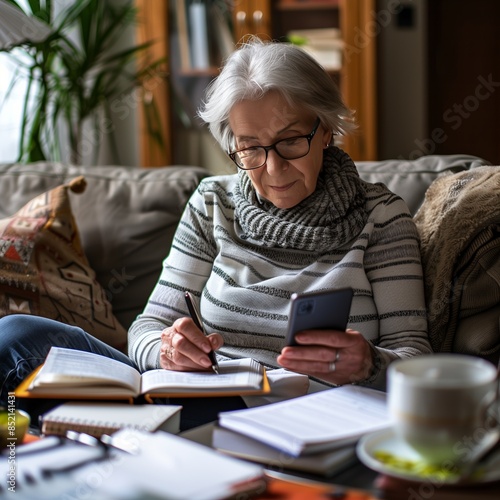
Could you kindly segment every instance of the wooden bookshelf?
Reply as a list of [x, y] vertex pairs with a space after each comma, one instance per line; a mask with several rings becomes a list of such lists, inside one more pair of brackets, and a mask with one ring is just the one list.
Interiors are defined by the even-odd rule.
[[[344, 56], [341, 69], [330, 73], [338, 83], [347, 105], [355, 111], [359, 127], [358, 133], [344, 141], [343, 148], [356, 160], [377, 160], [376, 53], [376, 37], [365, 37], [361, 45], [358, 35], [371, 23], [373, 13], [376, 9], [375, 0], [238, 0], [233, 10], [233, 39], [238, 42], [250, 35], [256, 35], [264, 39], [283, 39], [289, 29], [340, 28], [343, 43], [349, 48], [348, 58]], [[154, 88], [154, 94], [164, 119], [164, 139], [167, 146], [163, 153], [154, 145], [145, 128], [141, 124], [141, 156], [143, 166], [169, 165], [175, 156], [172, 152], [176, 142], [173, 138], [172, 112], [172, 88], [176, 93], [175, 97], [192, 115], [204, 88], [220, 70], [216, 64], [205, 69], [177, 68], [180, 84], [173, 76], [174, 68], [170, 68], [171, 79]], [[155, 41], [155, 56], [163, 55], [171, 63], [169, 30], [172, 23], [169, 17], [169, 1], [136, 0], [141, 20], [138, 35], [140, 41]], [[169, 0], [175, 4], [186, 0]], [[175, 40], [178, 45], [182, 40]]]
[[310, 0], [306, 1], [302, 0], [281, 0], [277, 2], [275, 9], [283, 11], [290, 10], [304, 11], [332, 9], [337, 9], [339, 6], [341, 0]]
[[[239, 27], [237, 40], [250, 33], [257, 34], [263, 38], [284, 40], [289, 31], [300, 29], [339, 28], [345, 47], [341, 70], [330, 70], [331, 77], [335, 79], [348, 106], [355, 111], [359, 127], [357, 133], [351, 137], [344, 139], [343, 148], [356, 160], [377, 160], [377, 114], [376, 97], [377, 93], [376, 54], [376, 37], [370, 36], [370, 32], [361, 40], [360, 33], [364, 33], [373, 21], [372, 14], [376, 9], [375, 0], [281, 0], [277, 1], [263, 0], [245, 0], [238, 3], [234, 13], [234, 24], [238, 27], [238, 19], [246, 19], [246, 24]], [[255, 17], [254, 10], [258, 10], [266, 16], [260, 23], [259, 28], [265, 26], [267, 30], [256, 31], [248, 21]]]
[[[140, 137], [139, 144], [140, 150], [141, 166], [148, 167], [156, 167], [172, 164], [172, 153], [170, 119], [170, 95], [168, 81], [155, 79], [153, 83], [147, 86], [149, 95], [145, 95], [145, 99], [154, 100], [161, 126], [160, 132], [163, 145], [162, 148], [148, 131], [147, 118], [144, 106], [139, 106], [139, 130]], [[152, 61], [160, 60], [168, 54], [168, 2], [152, 2], [148, 0], [135, 0], [138, 11], [137, 39], [139, 43], [152, 43], [147, 56]]]

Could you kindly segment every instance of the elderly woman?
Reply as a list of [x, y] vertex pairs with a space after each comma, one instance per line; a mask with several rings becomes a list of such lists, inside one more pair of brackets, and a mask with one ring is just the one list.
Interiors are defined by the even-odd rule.
[[[335, 136], [349, 132], [354, 126], [330, 75], [303, 51], [289, 44], [253, 42], [242, 47], [229, 58], [219, 76], [210, 86], [200, 115], [209, 125], [211, 133], [237, 166], [238, 174], [208, 178], [202, 182], [186, 208], [160, 278], [145, 309], [129, 330], [129, 356], [144, 370], [160, 366], [172, 370], [193, 370], [211, 367], [207, 353], [213, 348], [222, 357], [254, 357], [268, 367], [281, 367], [307, 375], [322, 387], [350, 383], [384, 386], [386, 366], [393, 360], [430, 352], [427, 335], [421, 264], [417, 231], [405, 203], [384, 186], [362, 182], [350, 157], [333, 144]], [[291, 293], [347, 287], [355, 289], [348, 331], [302, 331], [297, 337], [298, 347], [284, 347]], [[188, 290], [200, 297], [201, 311], [209, 336], [205, 337], [186, 314], [183, 291]]]
[[[3, 318], [2, 342], [10, 342], [10, 349], [1, 348], [1, 380], [3, 395], [35, 367], [60, 333], [72, 333], [64, 336], [66, 346], [97, 352], [137, 366], [141, 371], [159, 367], [180, 371], [211, 369], [209, 354], [214, 349], [219, 357], [253, 357], [269, 368], [282, 368], [302, 374], [310, 383], [309, 391], [353, 382], [383, 388], [387, 366], [393, 360], [429, 352], [422, 274], [417, 231], [405, 203], [382, 185], [369, 184], [360, 180], [354, 164], [346, 153], [334, 145], [334, 138], [352, 131], [352, 119], [328, 73], [302, 50], [287, 44], [254, 42], [244, 45], [229, 58], [217, 79], [210, 86], [200, 116], [208, 123], [212, 134], [236, 165], [237, 174], [211, 177], [202, 182], [186, 207], [160, 277], [146, 307], [129, 329], [129, 359], [79, 329], [47, 321], [34, 327], [29, 317]], [[296, 346], [284, 346], [291, 293], [348, 287], [355, 291], [347, 331], [311, 330], [298, 333]], [[189, 316], [184, 297], [185, 289], [197, 297], [208, 336], [204, 335]], [[32, 356], [34, 345], [45, 347], [39, 356]], [[199, 407], [216, 407], [213, 398]]]

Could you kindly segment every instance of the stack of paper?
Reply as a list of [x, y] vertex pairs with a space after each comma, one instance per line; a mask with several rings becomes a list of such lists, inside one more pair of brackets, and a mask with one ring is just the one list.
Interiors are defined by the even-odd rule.
[[346, 446], [333, 450], [315, 454], [296, 457], [244, 435], [221, 427], [215, 427], [212, 436], [212, 445], [215, 449], [232, 456], [260, 463], [269, 468], [276, 471], [298, 470], [328, 477], [341, 471], [353, 464], [356, 460], [355, 446]]
[[[162, 498], [172, 500], [180, 499], [217, 500], [228, 498], [249, 498], [251, 494], [262, 493], [267, 489], [263, 467], [223, 455], [205, 446], [168, 433], [150, 433], [129, 429], [124, 429], [114, 434], [111, 441], [116, 445], [124, 448], [137, 447], [134, 454], [123, 456], [115, 464], [102, 487], [102, 491], [107, 492], [109, 498], [119, 498], [125, 492], [135, 492], [130, 498]], [[89, 471], [82, 470], [79, 476], [83, 479], [88, 478]]]
[[346, 385], [341, 387], [315, 393], [265, 406], [229, 412], [224, 412], [219, 415], [219, 425], [255, 439], [295, 457], [332, 450], [349, 444], [353, 444], [362, 436], [368, 433], [391, 427], [391, 421], [387, 409], [385, 393], [361, 386]]

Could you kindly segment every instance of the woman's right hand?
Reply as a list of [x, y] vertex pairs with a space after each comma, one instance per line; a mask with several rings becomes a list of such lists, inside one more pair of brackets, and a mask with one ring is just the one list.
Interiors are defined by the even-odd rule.
[[201, 330], [197, 327], [191, 318], [187, 317], [183, 317], [176, 320], [171, 327], [164, 329], [161, 335], [160, 358], [160, 366], [166, 369], [180, 371], [188, 371], [207, 370], [211, 369], [212, 364], [209, 358], [208, 353], [212, 350], [218, 350], [223, 344], [223, 339], [220, 334], [215, 333], [205, 336]]

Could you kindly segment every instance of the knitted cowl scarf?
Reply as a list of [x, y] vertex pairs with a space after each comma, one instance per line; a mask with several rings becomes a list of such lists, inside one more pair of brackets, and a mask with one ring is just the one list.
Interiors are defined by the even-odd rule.
[[324, 151], [323, 166], [318, 177], [316, 189], [312, 194], [297, 205], [289, 209], [279, 209], [267, 200], [262, 200], [257, 194], [247, 173], [243, 171], [239, 171], [239, 182], [234, 194], [236, 218], [245, 234], [244, 238], [258, 245], [269, 247], [279, 247], [320, 253], [341, 247], [359, 235], [366, 222], [368, 216], [365, 206], [366, 197], [363, 183], [351, 158], [343, 151], [336, 147], [331, 147]]

